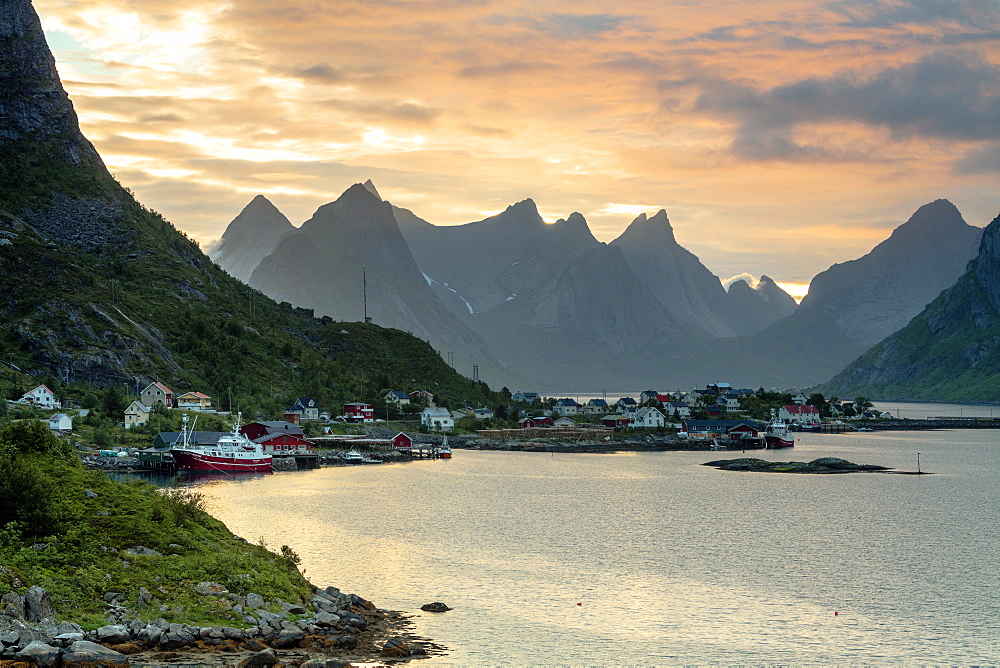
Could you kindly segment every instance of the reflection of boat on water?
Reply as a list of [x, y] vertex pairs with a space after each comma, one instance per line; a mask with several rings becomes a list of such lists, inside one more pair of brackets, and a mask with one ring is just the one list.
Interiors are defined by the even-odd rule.
[[444, 458], [448, 459], [452, 458], [452, 452], [448, 444], [447, 435], [445, 435], [443, 443], [441, 448], [438, 454], [439, 458]]
[[765, 447], [769, 449], [774, 449], [790, 447], [794, 447], [794, 437], [790, 435], [787, 423], [783, 420], [774, 416], [772, 412], [772, 420], [768, 425], [764, 433]]
[[219, 434], [211, 443], [192, 442], [191, 435], [192, 431], [188, 429], [188, 419], [186, 413], [183, 417], [182, 429], [179, 442], [173, 445], [170, 452], [179, 469], [187, 471], [202, 471], [224, 473], [263, 473], [272, 471], [272, 455], [265, 454], [261, 445], [253, 442], [240, 432], [240, 415], [236, 420], [232, 432]]

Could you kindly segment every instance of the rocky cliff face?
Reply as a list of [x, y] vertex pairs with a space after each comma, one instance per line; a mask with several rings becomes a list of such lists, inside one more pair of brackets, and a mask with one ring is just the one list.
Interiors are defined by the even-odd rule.
[[976, 254], [982, 230], [967, 224], [953, 204], [943, 199], [921, 206], [907, 222], [895, 229], [890, 237], [859, 259], [834, 265], [814, 278], [798, 312], [794, 317], [806, 319], [821, 313], [831, 320], [846, 337], [864, 347], [872, 345], [902, 327], [942, 291], [954, 283], [965, 271], [968, 263]]
[[451, 311], [460, 317], [487, 312], [503, 304], [514, 295], [523, 295], [541, 287], [547, 276], [537, 265], [553, 262], [559, 263], [582, 251], [599, 245], [579, 213], [550, 225], [544, 222], [532, 200], [527, 199], [508, 207], [504, 212], [477, 222], [455, 226], [435, 226], [418, 219], [409, 212], [397, 213], [401, 230], [418, 265], [435, 292]]
[[119, 247], [127, 243], [120, 189], [111, 177], [93, 146], [81, 133], [73, 106], [62, 86], [37, 15], [29, 0], [6, 0], [0, 7], [0, 175], [0, 189], [8, 212], [31, 224], [40, 232], [55, 239], [91, 248], [112, 245]]
[[954, 206], [946, 200], [938, 200], [922, 207], [870, 252], [858, 259], [834, 265], [814, 278], [808, 293], [795, 312], [759, 333], [733, 343], [733, 355], [748, 360], [755, 360], [761, 372], [769, 368], [779, 367], [789, 386], [807, 386], [825, 382], [843, 369], [873, 344], [903, 327], [943, 290], [955, 283], [977, 252], [981, 229], [968, 225]]
[[284, 235], [270, 254], [262, 260], [250, 276], [250, 284], [276, 300], [288, 302], [340, 320], [361, 320], [365, 313], [365, 286], [367, 290], [367, 314], [377, 324], [404, 330], [429, 341], [442, 353], [453, 352], [457, 359], [480, 364], [483, 377], [506, 368], [478, 337], [442, 306], [421, 274], [400, 231], [391, 206], [361, 184], [355, 184], [334, 202], [323, 206], [295, 232]]
[[738, 280], [731, 284], [727, 292], [729, 313], [734, 322], [734, 326], [738, 325], [743, 333], [755, 333], [792, 314], [797, 308], [796, 301], [767, 275], [761, 277], [756, 287], [752, 287], [744, 280]]
[[994, 402], [1000, 388], [1000, 252], [1000, 216], [984, 230], [978, 256], [970, 265], [969, 270], [951, 287], [943, 292], [904, 328], [885, 339], [851, 364], [821, 389], [848, 397], [853, 393], [884, 399], [973, 401]]
[[248, 282], [252, 273], [264, 258], [274, 250], [282, 236], [296, 229], [286, 217], [268, 200], [262, 195], [257, 195], [227, 227], [218, 244], [211, 253], [212, 259], [224, 270], [232, 276], [244, 282]]

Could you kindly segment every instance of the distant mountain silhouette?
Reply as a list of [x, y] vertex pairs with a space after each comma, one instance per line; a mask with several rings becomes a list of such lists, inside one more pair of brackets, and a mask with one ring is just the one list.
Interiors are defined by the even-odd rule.
[[876, 345], [822, 387], [826, 393], [847, 397], [860, 394], [881, 399], [995, 402], [1000, 390], [1000, 215], [983, 232], [977, 257], [957, 282], [943, 292], [903, 328]]
[[479, 337], [444, 308], [423, 278], [399, 229], [391, 207], [362, 184], [356, 184], [343, 193], [336, 201], [322, 206], [297, 230], [283, 234], [271, 253], [262, 259], [250, 277], [249, 284], [276, 300], [315, 310], [316, 314], [344, 320], [362, 320], [365, 314], [365, 278], [367, 285], [367, 314], [377, 324], [407, 331], [430, 342], [442, 353], [453, 352], [457, 362], [480, 363], [483, 377], [505, 368]]
[[796, 307], [795, 301], [769, 279], [766, 285], [768, 300], [752, 290], [748, 291], [738, 288], [727, 293], [720, 280], [705, 267], [696, 256], [678, 244], [665, 210], [661, 209], [653, 216], [639, 215], [611, 245], [620, 249], [636, 276], [670, 313], [681, 322], [702, 329], [710, 336], [727, 337], [753, 333], [790, 314]]
[[788, 386], [805, 386], [827, 381], [873, 344], [902, 327], [942, 291], [953, 284], [964, 272], [968, 263], [976, 254], [982, 229], [967, 224], [955, 206], [946, 200], [938, 200], [921, 207], [886, 239], [861, 258], [832, 266], [814, 278], [807, 294], [795, 312], [756, 335], [732, 342], [731, 354], [749, 360], [760, 359], [778, 373], [779, 382]]
[[262, 259], [271, 253], [282, 236], [296, 229], [274, 205], [262, 195], [257, 195], [229, 225], [217, 245], [210, 254], [212, 258], [221, 268], [234, 277], [244, 282], [249, 282], [250, 277]]

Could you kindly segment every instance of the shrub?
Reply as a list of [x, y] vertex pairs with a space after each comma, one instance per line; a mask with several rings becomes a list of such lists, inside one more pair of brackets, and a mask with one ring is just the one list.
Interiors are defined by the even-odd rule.
[[30, 460], [8, 454], [0, 455], [0, 527], [11, 529], [16, 525], [22, 535], [34, 537], [47, 536], [55, 532], [58, 526], [54, 503], [51, 492], [52, 484], [41, 470]]

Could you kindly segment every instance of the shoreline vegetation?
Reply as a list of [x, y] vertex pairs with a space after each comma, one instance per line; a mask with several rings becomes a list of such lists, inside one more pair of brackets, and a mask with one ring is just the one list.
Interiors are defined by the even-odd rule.
[[141, 480], [115, 481], [101, 471], [86, 468], [72, 447], [39, 422], [23, 422], [0, 428], [0, 617], [0, 665], [76, 666], [275, 665], [331, 666], [408, 659], [445, 649], [412, 634], [406, 614], [379, 609], [365, 598], [310, 584], [298, 570], [299, 556], [287, 544], [272, 552], [262, 539], [256, 544], [237, 536], [204, 510], [204, 499], [194, 490], [179, 488], [160, 489]]

